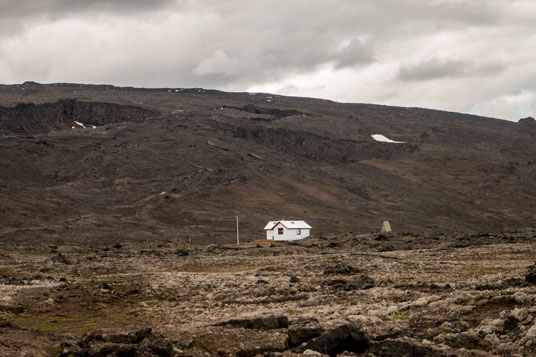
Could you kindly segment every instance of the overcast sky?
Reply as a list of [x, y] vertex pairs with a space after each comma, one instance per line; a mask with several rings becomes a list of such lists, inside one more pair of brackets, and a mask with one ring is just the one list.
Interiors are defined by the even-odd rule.
[[262, 91], [290, 95], [320, 97], [340, 101], [423, 107], [473, 113], [511, 120], [536, 114], [536, 1], [526, 0], [197, 0], [0, 0], [0, 83], [19, 83], [29, 80], [45, 83], [56, 82], [101, 83], [150, 87], [202, 87], [233, 91]]

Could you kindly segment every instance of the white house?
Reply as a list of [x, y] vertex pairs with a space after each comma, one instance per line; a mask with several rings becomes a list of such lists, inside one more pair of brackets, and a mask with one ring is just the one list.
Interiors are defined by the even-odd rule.
[[286, 241], [299, 240], [308, 237], [310, 234], [310, 230], [312, 227], [303, 221], [293, 221], [282, 220], [278, 221], [271, 221], [266, 225], [264, 229], [266, 232], [266, 240]]

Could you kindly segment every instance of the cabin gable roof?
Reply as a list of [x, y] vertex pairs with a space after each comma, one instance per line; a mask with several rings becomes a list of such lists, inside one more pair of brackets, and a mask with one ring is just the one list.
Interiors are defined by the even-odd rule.
[[290, 229], [309, 229], [313, 228], [304, 221], [293, 221], [281, 220], [279, 221], [271, 221], [265, 226], [264, 230], [271, 230], [275, 228], [278, 224], [282, 224], [285, 228]]

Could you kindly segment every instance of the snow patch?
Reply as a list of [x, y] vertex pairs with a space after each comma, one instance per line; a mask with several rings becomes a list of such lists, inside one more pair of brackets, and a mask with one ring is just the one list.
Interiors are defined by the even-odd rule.
[[[88, 127], [84, 124], [80, 122], [76, 121], [73, 122], [79, 127], [84, 128], [84, 129]], [[97, 127], [94, 125], [89, 125], [92, 129], [96, 129]], [[74, 126], [72, 126], [72, 129], [76, 129], [76, 127]]]
[[400, 144], [405, 143], [407, 142], [401, 141], [394, 141], [388, 138], [383, 135], [379, 134], [373, 134], [372, 137], [375, 141], [389, 143], [395, 143]]

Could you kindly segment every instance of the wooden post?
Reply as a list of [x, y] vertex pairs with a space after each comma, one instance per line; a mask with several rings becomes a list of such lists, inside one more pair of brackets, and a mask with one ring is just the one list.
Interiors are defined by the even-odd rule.
[[239, 245], [239, 223], [238, 216], [236, 216], [236, 225], [237, 241], [237, 245]]

